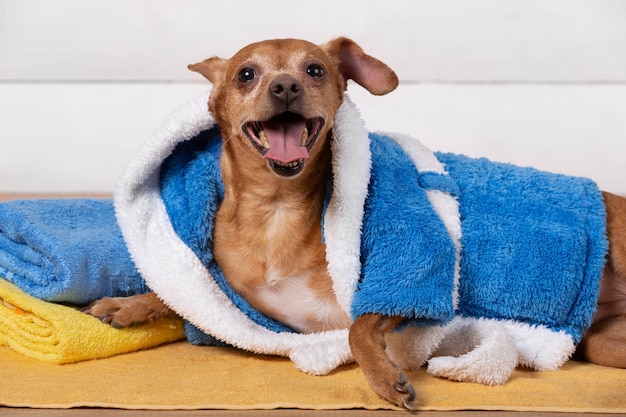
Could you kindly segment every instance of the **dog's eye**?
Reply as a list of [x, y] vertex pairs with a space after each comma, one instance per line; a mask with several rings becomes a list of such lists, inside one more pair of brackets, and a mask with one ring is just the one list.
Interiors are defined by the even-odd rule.
[[325, 71], [321, 66], [316, 64], [313, 64], [308, 66], [306, 71], [309, 76], [316, 78], [320, 78], [324, 75]]
[[249, 68], [245, 68], [240, 71], [238, 75], [238, 79], [240, 82], [247, 83], [251, 81], [255, 78], [255, 73], [253, 69]]

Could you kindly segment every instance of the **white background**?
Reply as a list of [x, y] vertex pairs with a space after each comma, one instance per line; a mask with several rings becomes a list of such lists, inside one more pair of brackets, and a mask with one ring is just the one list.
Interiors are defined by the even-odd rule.
[[213, 55], [228, 57], [247, 43], [272, 37], [299, 37], [318, 43], [343, 34], [354, 39], [367, 51], [395, 69], [401, 79], [400, 88], [386, 97], [372, 97], [355, 84], [348, 88], [371, 130], [400, 131], [415, 136], [432, 149], [457, 152], [593, 178], [606, 190], [626, 195], [626, 0], [319, 0], [304, 3], [293, 0], [237, 1], [176, 0], [0, 0], [0, 192], [110, 192], [128, 160], [170, 112], [207, 89], [208, 83], [185, 66]]

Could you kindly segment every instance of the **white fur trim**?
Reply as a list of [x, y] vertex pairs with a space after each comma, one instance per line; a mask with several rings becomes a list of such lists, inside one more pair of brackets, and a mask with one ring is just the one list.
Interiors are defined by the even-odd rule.
[[558, 369], [574, 352], [575, 346], [572, 338], [564, 332], [555, 332], [544, 326], [535, 326], [509, 320], [500, 320], [458, 317], [445, 327], [445, 334], [439, 346], [428, 363], [428, 372], [434, 375], [460, 381], [473, 382], [489, 385], [495, 385], [507, 382], [511, 374], [518, 365], [541, 371]]
[[514, 342], [504, 327], [496, 321], [490, 320], [477, 321], [473, 320], [456, 319], [446, 327], [446, 335], [437, 351], [429, 361], [428, 372], [434, 375], [460, 381], [473, 382], [488, 385], [498, 385], [506, 382], [517, 365], [518, 361], [518, 356]]
[[354, 294], [361, 272], [360, 250], [361, 234], [365, 200], [367, 198], [371, 167], [371, 154], [369, 137], [359, 112], [347, 96], [335, 116], [334, 137], [332, 143], [333, 165], [333, 193], [324, 217], [324, 234], [329, 274], [333, 280], [333, 290], [342, 309], [349, 314]]
[[575, 352], [576, 346], [572, 337], [563, 331], [556, 332], [542, 325], [534, 326], [520, 322], [508, 320], [502, 322], [505, 327], [513, 339], [519, 356], [518, 359], [519, 365], [538, 371], [546, 371], [555, 370], [562, 366]]
[[390, 360], [401, 368], [411, 370], [417, 370], [426, 363], [440, 344], [446, 332], [445, 327], [439, 326], [429, 326], [419, 327], [410, 325], [405, 327], [400, 331], [393, 331], [385, 334], [386, 352]]

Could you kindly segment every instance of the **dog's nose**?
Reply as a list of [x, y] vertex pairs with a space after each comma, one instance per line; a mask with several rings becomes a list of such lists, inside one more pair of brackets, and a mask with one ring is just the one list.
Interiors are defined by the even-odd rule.
[[273, 96], [284, 102], [288, 104], [299, 96], [302, 90], [302, 86], [300, 82], [292, 76], [287, 75], [283, 75], [278, 77], [271, 83], [270, 87], [270, 91]]

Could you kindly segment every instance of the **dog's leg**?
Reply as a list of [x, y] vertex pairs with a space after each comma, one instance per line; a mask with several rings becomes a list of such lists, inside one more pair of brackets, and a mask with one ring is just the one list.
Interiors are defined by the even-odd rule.
[[588, 361], [603, 365], [621, 368], [626, 368], [626, 199], [604, 192], [604, 200], [607, 212], [607, 234], [609, 241], [609, 255], [601, 283], [601, 289], [597, 312], [593, 324], [587, 332], [578, 348], [578, 352]]
[[592, 325], [586, 334], [578, 348], [578, 353], [582, 354], [587, 361], [601, 365], [619, 368], [626, 368], [626, 316], [617, 316], [605, 319]]
[[99, 318], [103, 322], [109, 324], [114, 327], [121, 328], [153, 321], [165, 316], [174, 314], [156, 295], [153, 291], [149, 293], [126, 297], [106, 297], [96, 301], [81, 310], [83, 312]]
[[356, 318], [350, 329], [349, 340], [352, 353], [355, 359], [363, 371], [372, 390], [390, 402], [404, 408], [411, 409], [415, 406], [416, 393], [413, 387], [404, 374], [389, 358], [386, 353], [385, 334], [393, 329], [403, 321], [403, 317], [392, 317], [375, 314], [366, 314]]

